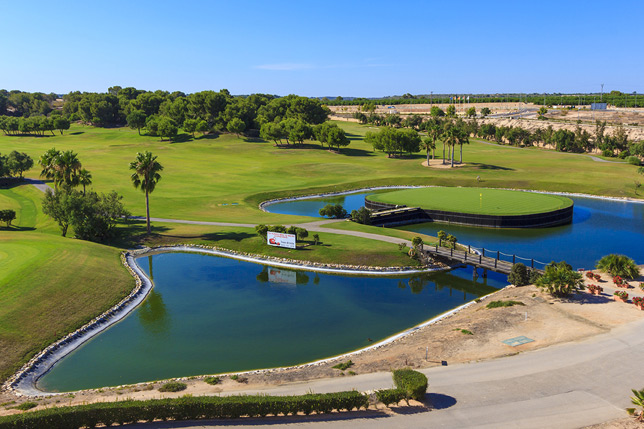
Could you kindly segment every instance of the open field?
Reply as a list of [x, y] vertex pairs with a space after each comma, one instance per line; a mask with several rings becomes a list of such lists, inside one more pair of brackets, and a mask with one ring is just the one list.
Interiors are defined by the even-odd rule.
[[408, 189], [373, 195], [368, 198], [373, 201], [412, 207], [420, 207], [424, 209], [439, 210], [453, 212], [492, 215], [520, 215], [550, 212], [572, 206], [572, 199], [555, 195], [540, 194], [523, 192], [481, 188], [458, 188], [438, 187], [432, 188]]

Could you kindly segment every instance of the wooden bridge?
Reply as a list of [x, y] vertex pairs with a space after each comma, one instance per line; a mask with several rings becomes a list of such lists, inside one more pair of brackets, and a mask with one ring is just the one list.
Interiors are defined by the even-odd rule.
[[468, 246], [467, 250], [463, 250], [444, 247], [437, 245], [433, 247], [425, 246], [423, 251], [432, 256], [439, 256], [454, 261], [473, 266], [475, 268], [481, 268], [505, 274], [510, 274], [512, 266], [517, 262], [521, 262], [531, 269], [543, 274], [546, 263], [530, 259], [523, 258], [516, 255], [511, 255], [505, 254], [499, 251], [492, 251], [485, 249], [475, 249], [472, 252], [472, 247]]

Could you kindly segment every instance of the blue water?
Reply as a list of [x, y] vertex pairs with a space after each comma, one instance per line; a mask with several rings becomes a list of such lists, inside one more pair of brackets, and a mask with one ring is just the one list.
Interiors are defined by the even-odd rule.
[[504, 286], [504, 276], [492, 275], [472, 281], [472, 270], [398, 277], [371, 277], [332, 275], [272, 268], [252, 263], [193, 253], [166, 253], [137, 259], [137, 263], [148, 273], [153, 273], [155, 286], [146, 300], [125, 319], [94, 338], [60, 362], [38, 382], [39, 388], [50, 391], [65, 391], [133, 383], [176, 377], [238, 371], [299, 364], [351, 351], [367, 346]]
[[[573, 223], [567, 225], [550, 228], [528, 229], [501, 229], [479, 228], [436, 223], [415, 224], [397, 228], [435, 236], [438, 230], [442, 230], [457, 237], [460, 243], [530, 258], [545, 262], [565, 260], [576, 268], [592, 268], [598, 259], [609, 253], [618, 253], [627, 255], [640, 264], [644, 264], [644, 204], [592, 198], [571, 197], [574, 201]], [[269, 212], [310, 216], [318, 216], [317, 211], [327, 203], [342, 204], [348, 212], [364, 205], [364, 196], [373, 194], [373, 192], [327, 198], [279, 203], [266, 207]]]

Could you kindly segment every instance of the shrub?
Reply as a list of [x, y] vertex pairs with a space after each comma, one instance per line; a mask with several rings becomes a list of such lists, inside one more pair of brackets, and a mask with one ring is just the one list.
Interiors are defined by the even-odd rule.
[[517, 305], [523, 306], [526, 305], [522, 302], [509, 300], [511, 301], [504, 301], [501, 300], [497, 301], [493, 301], [487, 304], [486, 308], [490, 309], [495, 308], [509, 307]]
[[315, 233], [317, 234], [313, 234], [313, 237], [312, 235], [314, 245], [318, 245], [320, 243], [320, 239], [319, 234]]
[[38, 406], [39, 405], [34, 402], [25, 402], [11, 408], [20, 410], [25, 411], [29, 410]]
[[420, 372], [408, 369], [393, 370], [393, 378], [396, 388], [399, 389], [405, 393], [405, 398], [408, 399], [410, 398], [419, 401], [423, 401], [428, 387], [428, 381], [426, 376]]
[[523, 263], [516, 263], [511, 267], [511, 272], [508, 276], [508, 282], [516, 286], [523, 286], [529, 284], [530, 280], [528, 270]]
[[349, 410], [367, 408], [369, 404], [368, 397], [355, 391], [325, 394], [311, 394], [296, 396], [266, 396], [262, 395], [217, 397], [211, 396], [171, 398], [142, 401], [131, 400], [119, 402], [96, 403], [83, 405], [52, 408], [14, 415], [0, 417], [0, 428], [32, 428], [65, 429], [94, 427], [98, 425], [131, 424], [141, 421], [168, 420], [183, 420], [237, 418], [242, 416], [259, 417], [269, 414], [293, 414], [328, 413], [334, 410]]
[[350, 359], [349, 361], [337, 364], [331, 368], [342, 370], [340, 371], [343, 371], [353, 366], [354, 364]]
[[352, 210], [350, 216], [352, 221], [360, 224], [369, 225], [371, 224], [371, 215], [370, 211], [363, 206], [356, 210]]
[[625, 255], [614, 254], [610, 254], [601, 258], [597, 263], [596, 267], [600, 270], [608, 273], [614, 276], [618, 276], [633, 279], [639, 276], [639, 269], [633, 260]]
[[640, 306], [644, 305], [644, 298], [642, 297], [633, 297], [632, 301], [635, 306]]
[[558, 263], [552, 262], [545, 267], [545, 272], [536, 283], [537, 287], [544, 289], [553, 296], [562, 297], [567, 296], [584, 288], [582, 275], [572, 269], [572, 267], [564, 261]]
[[378, 390], [375, 392], [377, 400], [387, 406], [391, 404], [397, 405], [401, 400], [406, 399], [405, 392], [399, 389], [386, 389], [384, 390]]
[[220, 377], [217, 377], [212, 376], [204, 378], [204, 382], [211, 385], [216, 385], [220, 383], [221, 381]]
[[158, 390], [158, 391], [163, 392], [176, 392], [185, 390], [188, 386], [184, 383], [180, 382], [170, 382], [163, 384]]
[[628, 163], [637, 166], [639, 166], [641, 163], [640, 159], [636, 156], [628, 156], [626, 159]]

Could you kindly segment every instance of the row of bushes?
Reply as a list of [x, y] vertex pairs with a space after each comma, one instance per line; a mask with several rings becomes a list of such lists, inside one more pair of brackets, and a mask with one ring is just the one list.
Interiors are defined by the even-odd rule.
[[328, 413], [334, 410], [349, 410], [367, 408], [369, 404], [368, 397], [356, 391], [322, 394], [310, 394], [298, 396], [265, 396], [261, 395], [249, 396], [214, 397], [210, 396], [173, 398], [142, 401], [127, 401], [111, 403], [96, 403], [71, 407], [52, 408], [16, 415], [0, 417], [0, 429], [35, 428], [64, 429], [89, 427], [93, 428], [97, 425], [129, 424], [141, 421], [168, 420], [185, 420], [250, 417], [261, 417], [269, 415], [305, 413]]

